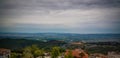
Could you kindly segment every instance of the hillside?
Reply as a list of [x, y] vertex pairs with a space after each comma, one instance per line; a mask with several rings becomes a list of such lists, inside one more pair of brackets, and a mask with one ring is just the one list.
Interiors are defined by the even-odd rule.
[[27, 46], [30, 46], [34, 44], [39, 46], [41, 48], [48, 49], [54, 46], [60, 46], [66, 43], [62, 41], [52, 40], [46, 42], [35, 40], [19, 39], [0, 39], [0, 48], [8, 48], [12, 50], [15, 49], [21, 49]]

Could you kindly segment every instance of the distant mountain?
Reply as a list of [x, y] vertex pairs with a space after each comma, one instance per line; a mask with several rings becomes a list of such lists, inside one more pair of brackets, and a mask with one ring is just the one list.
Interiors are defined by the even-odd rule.
[[53, 39], [57, 40], [72, 41], [79, 41], [77, 40], [90, 41], [88, 42], [93, 41], [120, 41], [120, 34], [78, 34], [64, 33], [0, 33], [0, 38], [8, 38], [19, 39], [24, 38], [25, 39], [40, 40], [53, 40]]

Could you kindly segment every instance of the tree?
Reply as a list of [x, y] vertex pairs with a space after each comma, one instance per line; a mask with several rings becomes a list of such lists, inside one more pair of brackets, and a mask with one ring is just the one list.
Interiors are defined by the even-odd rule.
[[29, 45], [27, 48], [26, 46], [23, 50], [24, 53], [31, 53], [31, 47]]
[[23, 57], [21, 58], [33, 58], [33, 56], [31, 52], [31, 47], [29, 45], [27, 48], [26, 46], [23, 50]]
[[51, 58], [57, 58], [60, 54], [60, 48], [58, 47], [53, 47], [51, 53]]
[[17, 58], [18, 54], [17, 56], [17, 53], [11, 53], [11, 54], [10, 58]]
[[27, 52], [28, 53], [24, 52], [23, 55], [23, 57], [21, 58], [34, 58], [32, 54]]
[[31, 48], [31, 52], [33, 55], [35, 51], [40, 49], [39, 48], [37, 45], [32, 45]]
[[41, 49], [37, 50], [34, 52], [34, 56], [36, 57], [40, 56], [41, 58], [45, 58], [43, 57], [44, 55], [44, 51], [42, 49], [40, 50]]
[[72, 51], [70, 50], [69, 49], [68, 54], [65, 55], [65, 58], [74, 58], [72, 54]]
[[34, 57], [35, 58], [37, 53], [39, 52], [34, 52], [39, 50], [39, 49], [37, 45], [33, 45], [31, 46], [25, 47], [23, 50], [23, 58], [26, 58], [24, 57], [29, 58], [33, 58]]

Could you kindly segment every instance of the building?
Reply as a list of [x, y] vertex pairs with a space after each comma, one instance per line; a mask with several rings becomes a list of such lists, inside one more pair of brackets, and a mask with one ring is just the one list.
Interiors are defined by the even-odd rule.
[[80, 42], [72, 42], [71, 45], [82, 45], [84, 43]]
[[108, 58], [120, 58], [120, 53], [112, 52], [108, 52]]
[[10, 58], [10, 53], [12, 52], [8, 49], [0, 48], [0, 58]]
[[[78, 49], [74, 49], [76, 50], [72, 50], [72, 56], [75, 58], [88, 58], [88, 54], [83, 51], [84, 50]], [[68, 55], [69, 51], [68, 49], [65, 53], [65, 55]]]
[[96, 53], [92, 54], [88, 57], [91, 58], [107, 58], [107, 56], [103, 54], [99, 53]]

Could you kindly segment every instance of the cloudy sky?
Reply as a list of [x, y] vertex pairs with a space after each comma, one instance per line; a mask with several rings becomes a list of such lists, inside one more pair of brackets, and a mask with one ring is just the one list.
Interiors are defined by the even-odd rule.
[[0, 32], [20, 32], [25, 33], [23, 32], [30, 33], [49, 32], [56, 33], [120, 33], [120, 0], [0, 0]]

